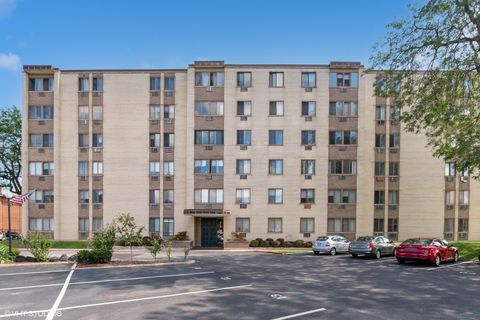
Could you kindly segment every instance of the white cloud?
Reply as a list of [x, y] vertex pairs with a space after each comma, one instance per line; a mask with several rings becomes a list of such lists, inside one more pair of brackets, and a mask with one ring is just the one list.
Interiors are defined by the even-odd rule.
[[20, 67], [21, 64], [20, 59], [17, 55], [11, 53], [7, 54], [4, 54], [0, 53], [0, 69], [5, 69], [11, 71], [17, 71]]
[[14, 10], [16, 8], [17, 0], [0, 0], [0, 19], [4, 18], [11, 14]]

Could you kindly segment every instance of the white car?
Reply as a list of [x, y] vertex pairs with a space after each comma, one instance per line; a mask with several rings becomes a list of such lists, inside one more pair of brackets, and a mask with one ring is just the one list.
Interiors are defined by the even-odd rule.
[[327, 253], [334, 255], [337, 253], [348, 253], [349, 249], [350, 241], [342, 236], [337, 236], [322, 236], [318, 237], [316, 241], [314, 241], [312, 248], [314, 254]]
[[6, 239], [6, 238], [4, 234], [5, 233], [0, 232], [0, 241], [2, 241]]

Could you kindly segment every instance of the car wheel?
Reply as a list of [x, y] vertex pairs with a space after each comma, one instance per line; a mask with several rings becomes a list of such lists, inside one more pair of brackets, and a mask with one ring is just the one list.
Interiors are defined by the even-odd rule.
[[316, 255], [319, 255], [319, 251], [314, 251], [315, 256]]
[[359, 256], [356, 254], [352, 254], [353, 259], [354, 258], [357, 258]]
[[441, 262], [441, 258], [439, 254], [438, 253], [435, 257], [435, 259], [433, 265], [436, 267], [440, 266]]
[[403, 259], [397, 258], [397, 262], [400, 264], [404, 264], [405, 262], [405, 260]]
[[381, 258], [381, 254], [380, 250], [376, 250], [374, 255], [376, 259], [380, 259]]
[[459, 258], [459, 254], [457, 250], [454, 255], [454, 261], [455, 263], [458, 262]]
[[396, 249], [393, 249], [392, 256], [395, 257], [396, 255]]
[[330, 253], [333, 257], [336, 253], [336, 250], [337, 249], [333, 248], [330, 250]]

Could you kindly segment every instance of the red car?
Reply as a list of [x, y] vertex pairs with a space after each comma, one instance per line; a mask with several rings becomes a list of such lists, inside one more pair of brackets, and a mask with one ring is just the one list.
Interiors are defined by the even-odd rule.
[[431, 263], [435, 266], [439, 266], [441, 262], [450, 261], [458, 262], [459, 254], [456, 247], [449, 245], [447, 241], [437, 238], [416, 238], [414, 239], [409, 239], [403, 242], [396, 250], [396, 257], [399, 264], [403, 264], [406, 260], [417, 261], [423, 261]]

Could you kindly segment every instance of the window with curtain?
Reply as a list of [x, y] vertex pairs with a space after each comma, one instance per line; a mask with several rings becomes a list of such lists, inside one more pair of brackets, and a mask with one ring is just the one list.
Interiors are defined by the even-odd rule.
[[251, 145], [251, 130], [237, 130], [237, 144], [240, 145]]
[[174, 105], [165, 105], [164, 108], [164, 119], [174, 119], [175, 117], [175, 109]]
[[251, 190], [247, 188], [240, 188], [242, 189], [237, 188], [236, 191], [236, 203], [245, 204], [246, 204], [250, 203], [250, 194]]
[[316, 72], [302, 72], [301, 77], [301, 87], [304, 88], [312, 88], [316, 87]]
[[250, 218], [236, 218], [236, 224], [235, 231], [238, 232], [242, 233], [246, 233], [250, 232]]
[[95, 121], [102, 121], [103, 119], [103, 107], [101, 106], [93, 106], [92, 109], [92, 119]]
[[151, 105], [150, 108], [150, 120], [160, 120], [161, 111], [160, 110], [160, 105]]
[[269, 130], [269, 145], [283, 145], [283, 130]]
[[252, 109], [252, 105], [251, 101], [238, 101], [237, 104], [237, 115], [240, 116], [251, 116]]
[[272, 188], [268, 189], [268, 203], [271, 204], [282, 204], [283, 202], [283, 189], [279, 188]]
[[160, 77], [151, 77], [150, 80], [150, 91], [160, 91]]
[[172, 218], [164, 218], [163, 221], [163, 236], [165, 237], [169, 237], [174, 235], [174, 219]]
[[316, 141], [315, 130], [302, 130], [301, 133], [301, 144], [304, 145], [315, 145]]
[[252, 73], [250, 72], [237, 72], [237, 87], [246, 88], [250, 88], [252, 85]]
[[315, 160], [301, 160], [301, 174], [304, 175], [314, 175], [315, 173]]
[[249, 159], [237, 159], [236, 164], [236, 173], [240, 175], [244, 175], [252, 173], [251, 172], [251, 160]]
[[270, 72], [269, 75], [269, 85], [271, 88], [280, 87], [284, 87], [284, 73], [282, 72]]
[[300, 218], [300, 233], [314, 233], [314, 218]]
[[103, 78], [101, 77], [93, 77], [93, 91], [95, 91], [99, 92], [103, 91]]
[[272, 116], [283, 116], [284, 114], [284, 102], [282, 101], [270, 101], [269, 108], [269, 115]]
[[282, 218], [268, 218], [268, 232], [271, 233], [281, 233], [282, 231]]
[[301, 189], [300, 194], [300, 202], [303, 203], [314, 203], [315, 201], [315, 189]]
[[301, 115], [304, 116], [312, 116], [312, 117], [316, 115], [316, 102], [314, 101], [303, 101], [301, 107]]
[[282, 175], [283, 173], [283, 160], [281, 159], [272, 159], [274, 160], [269, 160], [269, 174], [272, 175]]

